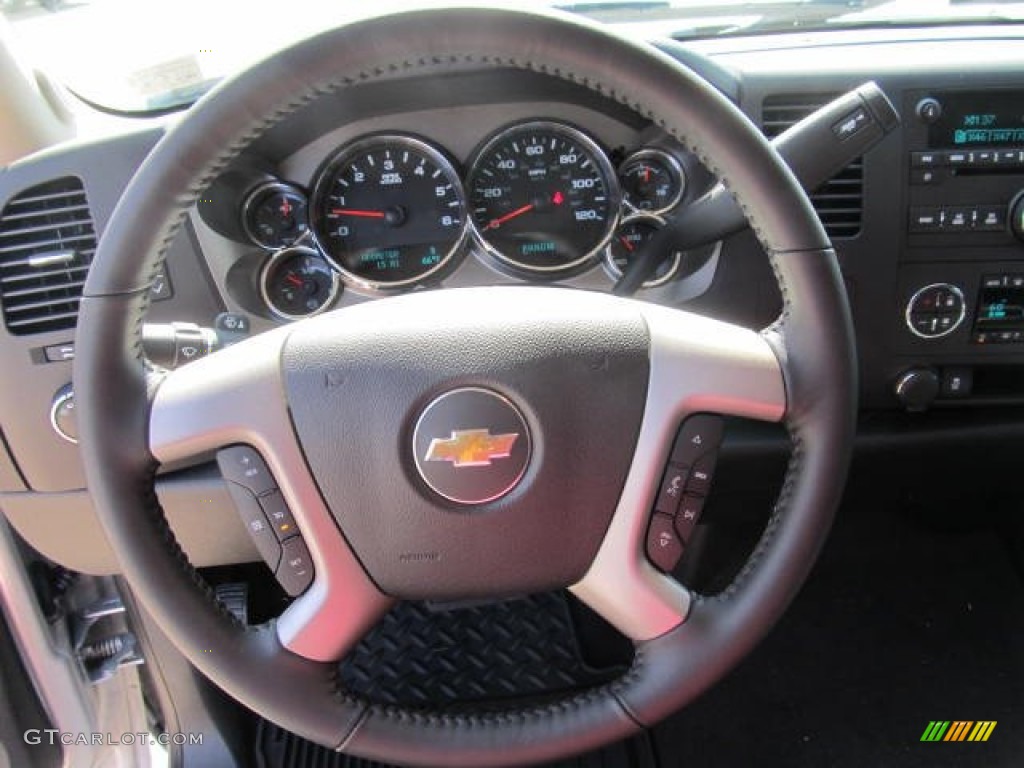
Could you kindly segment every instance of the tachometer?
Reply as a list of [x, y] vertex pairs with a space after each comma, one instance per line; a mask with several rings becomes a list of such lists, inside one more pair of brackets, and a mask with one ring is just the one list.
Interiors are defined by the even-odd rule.
[[442, 270], [455, 256], [467, 233], [464, 194], [457, 172], [441, 152], [421, 140], [399, 135], [380, 135], [361, 140], [340, 150], [327, 164], [315, 184], [312, 222], [314, 235], [323, 252], [348, 282], [370, 289], [401, 288], [417, 283]]
[[578, 130], [556, 122], [532, 122], [510, 127], [487, 142], [478, 152], [472, 165], [467, 185], [475, 231], [488, 252], [514, 271], [559, 276], [589, 266], [598, 258], [618, 223], [620, 194], [613, 168], [597, 144]]

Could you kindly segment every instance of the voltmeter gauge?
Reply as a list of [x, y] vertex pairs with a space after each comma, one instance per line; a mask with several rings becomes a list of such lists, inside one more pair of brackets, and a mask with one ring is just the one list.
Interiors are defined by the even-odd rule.
[[627, 207], [639, 212], [658, 214], [666, 212], [678, 204], [685, 190], [686, 178], [679, 162], [671, 155], [661, 150], [653, 149], [643, 149], [629, 156], [620, 167], [619, 178], [623, 191], [624, 201]]
[[297, 187], [279, 182], [269, 182], [258, 186], [248, 194], [243, 205], [243, 229], [254, 243], [269, 250], [275, 250], [292, 245], [299, 241], [308, 232], [307, 201], [305, 193]]
[[[664, 224], [662, 218], [649, 214], [634, 214], [621, 222], [606, 249], [605, 266], [610, 275], [617, 280], [621, 278], [632, 261], [640, 252], [642, 248]], [[664, 259], [651, 279], [643, 283], [642, 288], [651, 288], [663, 285], [675, 277], [681, 264], [681, 253], [675, 253], [672, 257]]]
[[307, 247], [295, 247], [278, 251], [268, 259], [260, 274], [261, 295], [270, 312], [280, 320], [294, 320], [318, 314], [331, 306], [340, 292], [341, 286], [338, 274], [319, 252]]

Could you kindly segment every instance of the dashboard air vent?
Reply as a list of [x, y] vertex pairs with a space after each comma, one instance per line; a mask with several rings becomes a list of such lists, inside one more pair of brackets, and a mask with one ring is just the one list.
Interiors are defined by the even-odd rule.
[[75, 328], [82, 289], [96, 246], [96, 235], [82, 182], [75, 177], [65, 177], [23, 191], [8, 200], [0, 215], [0, 302], [6, 327], [13, 334], [22, 335]]
[[[863, 197], [863, 160], [858, 158], [809, 196], [829, 236], [833, 238], [852, 238], [860, 233], [862, 225]], [[771, 95], [765, 98], [762, 107], [762, 129], [766, 136], [773, 138], [838, 95], [832, 94], [811, 93], [807, 94]]]

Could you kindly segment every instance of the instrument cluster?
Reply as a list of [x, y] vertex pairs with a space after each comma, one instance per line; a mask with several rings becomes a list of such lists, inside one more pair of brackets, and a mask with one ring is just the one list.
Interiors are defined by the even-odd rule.
[[[298, 186], [269, 176], [244, 191], [235, 233], [266, 252], [258, 278], [260, 295], [270, 314], [282, 321], [313, 315], [333, 305], [344, 286], [364, 295], [386, 294], [440, 281], [471, 253], [502, 273], [524, 280], [563, 280], [602, 265], [612, 281], [621, 276], [636, 250], [664, 224], [661, 216], [681, 204], [688, 177], [680, 160], [668, 150], [649, 146], [630, 153], [606, 151], [595, 139], [568, 123], [554, 120], [532, 120], [508, 125], [479, 144], [460, 174], [456, 159], [440, 144], [408, 133], [385, 132], [362, 136], [333, 151], [314, 174], [308, 193]], [[682, 254], [666, 260], [645, 288], [663, 285], [679, 275]]]

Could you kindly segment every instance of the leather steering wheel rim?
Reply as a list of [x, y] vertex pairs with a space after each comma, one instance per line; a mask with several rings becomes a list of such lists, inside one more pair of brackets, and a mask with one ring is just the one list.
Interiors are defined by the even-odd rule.
[[[826, 535], [843, 488], [855, 422], [856, 384], [853, 335], [845, 293], [831, 245], [798, 183], [775, 152], [736, 107], [689, 70], [654, 49], [622, 39], [594, 24], [567, 16], [498, 9], [457, 9], [403, 13], [354, 23], [301, 42], [216, 87], [161, 139], [130, 183], [106, 228], [86, 284], [80, 313], [74, 380], [87, 482], [99, 516], [131, 588], [181, 651], [209, 678], [259, 714], [312, 741], [378, 760], [408, 764], [505, 765], [548, 760], [611, 742], [652, 724], [689, 702], [734, 666], [774, 624], [803, 582]], [[785, 385], [785, 421], [795, 447], [783, 490], [754, 554], [729, 589], [712, 598], [693, 597], [686, 620], [660, 635], [638, 641], [632, 669], [612, 683], [550, 703], [470, 714], [415, 711], [370, 703], [338, 689], [335, 665], [298, 656], [283, 647], [273, 624], [242, 628], [216, 601], [175, 542], [153, 491], [157, 463], [149, 443], [150, 409], [164, 377], [143, 359], [140, 331], [150, 284], [189, 210], [210, 181], [261, 134], [302, 107], [334, 92], [390, 80], [498, 68], [527, 70], [570, 81], [618, 101], [677, 137], [732, 189], [770, 260], [785, 299], [783, 314], [762, 336], [775, 352]]]

